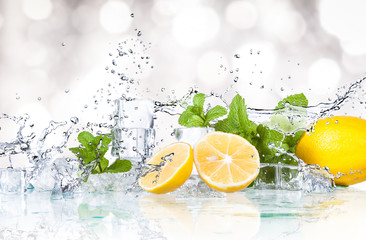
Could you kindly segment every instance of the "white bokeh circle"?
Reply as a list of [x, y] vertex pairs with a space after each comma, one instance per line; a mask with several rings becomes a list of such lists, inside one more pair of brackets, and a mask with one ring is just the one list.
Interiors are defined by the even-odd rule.
[[53, 6], [51, 1], [49, 0], [23, 0], [22, 6], [24, 14], [31, 19], [36, 20], [40, 20], [47, 19], [50, 15], [52, 11]]
[[173, 35], [177, 42], [184, 46], [192, 47], [196, 47], [209, 40], [214, 38], [218, 32], [220, 27], [220, 21], [218, 16], [216, 12], [210, 8], [204, 7], [192, 7], [190, 8], [186, 8], [179, 12], [175, 17], [173, 21], [173, 27], [172, 31]]
[[101, 7], [100, 14], [100, 22], [102, 26], [107, 32], [112, 33], [116, 33], [116, 34], [125, 32], [129, 29], [132, 19], [130, 15], [131, 15], [130, 9], [124, 2], [118, 1], [108, 1]]
[[222, 85], [223, 84], [222, 77], [226, 77], [224, 76], [226, 75], [222, 76], [224, 74], [219, 75], [219, 65], [228, 66], [228, 61], [224, 58], [222, 53], [215, 51], [209, 51], [204, 54], [199, 58], [197, 66], [197, 72], [198, 80], [206, 86], [210, 86], [213, 89]]
[[256, 24], [258, 17], [257, 8], [252, 3], [244, 1], [234, 1], [230, 3], [229, 4], [225, 11], [225, 17], [227, 21], [228, 22], [233, 26], [239, 29], [248, 29], [252, 27]]
[[329, 33], [337, 37], [340, 41], [342, 47], [348, 54], [355, 55], [359, 55], [366, 54], [366, 28], [361, 27], [366, 21], [366, 16], [365, 12], [366, 6], [366, 2], [362, 0], [321, 0], [319, 3], [319, 12], [320, 22], [323, 28]]
[[321, 95], [330, 93], [337, 88], [340, 81], [341, 73], [339, 65], [335, 61], [331, 59], [325, 58], [321, 58], [316, 61], [310, 66], [308, 74], [308, 83], [309, 87], [313, 93]]

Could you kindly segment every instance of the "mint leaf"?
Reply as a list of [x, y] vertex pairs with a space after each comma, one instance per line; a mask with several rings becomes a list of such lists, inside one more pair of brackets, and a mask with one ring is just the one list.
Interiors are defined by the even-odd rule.
[[206, 125], [211, 121], [223, 116], [227, 114], [227, 110], [223, 107], [218, 105], [212, 108], [206, 113], [205, 118], [204, 125]]
[[111, 140], [111, 138], [100, 135], [100, 136], [95, 137], [93, 144], [96, 148], [99, 143], [101, 139], [102, 141], [99, 151], [101, 156], [104, 156], [106, 152], [107, 152], [109, 148], [108, 145], [110, 144]]
[[204, 127], [204, 121], [201, 117], [197, 115], [193, 115], [189, 120], [186, 125], [186, 127]]
[[247, 113], [245, 101], [238, 93], [232, 100], [231, 104], [230, 105], [230, 110], [228, 118], [236, 125], [238, 126], [243, 133], [248, 134], [255, 131], [255, 130], [257, 126], [253, 122], [249, 120]]
[[82, 145], [82, 147], [76, 147], [68, 149], [73, 153], [80, 159], [83, 161], [81, 165], [93, 164], [94, 170], [93, 168], [91, 174], [97, 174], [105, 172], [109, 164], [109, 160], [104, 157], [109, 148], [108, 146], [111, 141], [112, 134], [105, 134], [94, 137], [92, 134], [86, 131], [82, 131], [78, 136], [78, 140]]
[[257, 125], [253, 122], [249, 120], [246, 109], [245, 100], [238, 93], [232, 100], [230, 106], [230, 110], [227, 118], [218, 122], [215, 126], [215, 130], [220, 131], [232, 133], [239, 135], [243, 137], [253, 144], [257, 140], [255, 140], [257, 132], [256, 131]]
[[288, 103], [295, 106], [308, 106], [308, 101], [306, 97], [303, 93], [299, 94], [294, 94], [289, 96], [285, 98], [279, 102], [275, 109], [280, 109], [285, 107], [285, 103]]
[[94, 142], [94, 137], [90, 132], [84, 131], [80, 133], [79, 132], [78, 139], [79, 141], [83, 146], [88, 147], [90, 146], [91, 145], [89, 144]]
[[178, 123], [183, 126], [188, 126], [191, 118], [195, 115], [196, 115], [189, 107], [193, 107], [191, 106], [190, 105], [187, 109], [187, 110], [183, 112], [180, 116], [178, 120]]
[[114, 163], [105, 170], [105, 172], [113, 173], [124, 172], [128, 172], [132, 167], [132, 165], [130, 161], [128, 160], [123, 160], [117, 159]]
[[[297, 164], [296, 160], [286, 154], [282, 154], [278, 149], [282, 149], [284, 151], [294, 152], [296, 144], [302, 135], [302, 131], [298, 131], [293, 135], [286, 135], [282, 132], [276, 130], [262, 124], [258, 125], [251, 121], [248, 116], [244, 98], [242, 98], [238, 93], [232, 100], [227, 118], [219, 121], [215, 125], [215, 130], [239, 135], [246, 139], [255, 146], [259, 153], [262, 163], [277, 163], [279, 162], [287, 164]], [[273, 118], [276, 123], [270, 122], [274, 125], [290, 128], [286, 125], [291, 124], [287, 118], [287, 115], [277, 114]]]
[[239, 131], [235, 125], [231, 123], [229, 119], [227, 117], [226, 119], [220, 120], [214, 126], [216, 131], [219, 131], [229, 133], [233, 133], [238, 134], [239, 132]]
[[75, 147], [73, 148], [69, 148], [69, 149], [72, 153], [77, 154], [79, 153], [79, 149], [81, 149], [79, 147]]
[[287, 135], [284, 140], [283, 142], [289, 146], [289, 152], [295, 153], [295, 148], [298, 142], [302, 136], [304, 132], [305, 131], [298, 131], [293, 135]]
[[195, 106], [203, 110], [203, 106], [205, 101], [205, 94], [201, 93], [197, 94], [196, 94], [193, 99], [193, 102], [194, 106]]
[[188, 106], [186, 110], [181, 114], [178, 120], [178, 123], [183, 126], [188, 127], [205, 127], [210, 126], [210, 122], [220, 117], [225, 115], [227, 112], [225, 108], [221, 106], [216, 106], [211, 109], [205, 114], [203, 108], [205, 100], [205, 95], [201, 93], [194, 95], [193, 101], [193, 105]]
[[270, 155], [275, 155], [277, 151], [275, 148], [276, 146], [277, 148], [281, 147], [284, 136], [283, 134], [275, 130], [270, 129], [264, 125], [260, 124], [261, 125], [258, 125], [257, 131], [259, 135], [260, 140], [257, 145], [257, 150], [261, 152], [261, 154]]

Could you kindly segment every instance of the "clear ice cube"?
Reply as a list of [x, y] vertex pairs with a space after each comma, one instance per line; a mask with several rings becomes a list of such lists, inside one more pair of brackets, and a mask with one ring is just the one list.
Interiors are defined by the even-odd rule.
[[120, 158], [120, 159], [139, 160], [150, 157], [152, 154], [152, 147], [155, 141], [155, 129], [149, 128], [129, 128], [119, 129], [115, 128], [113, 132], [112, 154]]
[[0, 193], [9, 194], [15, 194], [24, 193], [24, 171], [20, 169], [6, 168], [1, 168], [0, 171]]
[[83, 190], [86, 192], [104, 192], [111, 191], [122, 192], [126, 192], [134, 190], [141, 191], [137, 183], [137, 176], [130, 172], [128, 173], [110, 173], [94, 174], [90, 175], [87, 181], [83, 185]]
[[262, 163], [261, 165], [260, 172], [254, 182], [253, 187], [257, 189], [274, 189], [287, 190], [311, 192], [330, 192], [334, 190], [334, 186], [333, 176], [326, 170], [321, 168], [317, 165], [298, 165], [298, 166], [283, 164], [276, 164]]
[[153, 128], [154, 118], [154, 101], [150, 99], [134, 99], [132, 100], [120, 99], [115, 100], [116, 106], [116, 114], [115, 112], [117, 126], [121, 128]]
[[201, 137], [210, 132], [212, 132], [215, 130], [212, 128], [205, 128], [194, 127], [190, 128], [178, 128], [174, 129], [174, 134], [177, 141], [189, 143], [192, 147], [196, 144]]

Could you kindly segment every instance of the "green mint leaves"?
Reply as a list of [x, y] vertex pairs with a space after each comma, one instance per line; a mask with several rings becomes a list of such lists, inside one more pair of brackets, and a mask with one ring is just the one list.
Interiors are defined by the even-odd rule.
[[[304, 131], [296, 131], [306, 123], [306, 110], [298, 107], [308, 106], [308, 101], [303, 93], [288, 96], [277, 104], [276, 110], [272, 116], [270, 122], [264, 123], [258, 125], [249, 119], [245, 99], [238, 94], [233, 98], [229, 108], [229, 113], [226, 118], [217, 122], [214, 126], [216, 131], [220, 131], [240, 135], [254, 145], [259, 152], [262, 163], [276, 163], [280, 162], [286, 164], [297, 164], [296, 160], [285, 154], [280, 153], [279, 149], [285, 151], [294, 153], [296, 145]], [[205, 127], [211, 121], [226, 114], [226, 109], [220, 106], [216, 106], [205, 114], [203, 108], [205, 98], [204, 94], [197, 94], [193, 100], [193, 106], [188, 106], [187, 110], [183, 112], [179, 119], [180, 124], [187, 127]], [[296, 115], [301, 117], [294, 120], [292, 111], [298, 111]], [[288, 109], [286, 103], [292, 105], [294, 109]]]
[[304, 94], [302, 93], [300, 94], [294, 94], [289, 96], [285, 98], [279, 102], [275, 109], [279, 109], [284, 108], [286, 103], [289, 103], [290, 105], [304, 107], [308, 106], [308, 101]]
[[214, 120], [227, 114], [227, 110], [223, 107], [218, 105], [212, 108], [205, 113], [204, 109], [205, 95], [201, 93], [194, 95], [193, 102], [193, 107], [192, 105], [188, 106], [186, 110], [182, 113], [178, 121], [180, 125], [187, 127], [205, 127], [210, 126], [210, 122]]
[[106, 172], [114, 173], [121, 172], [126, 172], [130, 170], [132, 166], [130, 161], [126, 160], [117, 160], [109, 167], [109, 160], [104, 157], [109, 148], [108, 146], [111, 141], [111, 134], [107, 134], [94, 137], [92, 134], [86, 131], [84, 131], [78, 134], [78, 140], [82, 145], [79, 147], [70, 148], [69, 150], [73, 153], [80, 159], [82, 159], [85, 165], [90, 163], [93, 161], [97, 162], [95, 169], [92, 170], [92, 174], [96, 174]]
[[230, 110], [228, 115], [226, 119], [218, 121], [215, 125], [215, 130], [229, 133], [233, 133], [241, 136], [245, 138], [253, 144], [253, 139], [256, 135], [256, 131], [257, 125], [253, 122], [249, 120], [248, 115], [246, 109], [245, 100], [238, 93], [232, 100], [230, 106]]
[[117, 159], [114, 163], [107, 168], [105, 172], [113, 173], [124, 172], [128, 172], [132, 167], [132, 165], [130, 161], [128, 160], [121, 160]]

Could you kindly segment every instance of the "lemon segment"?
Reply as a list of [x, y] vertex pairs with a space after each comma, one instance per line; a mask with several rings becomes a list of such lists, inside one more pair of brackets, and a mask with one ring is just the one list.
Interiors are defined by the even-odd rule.
[[191, 174], [193, 167], [193, 151], [190, 145], [186, 143], [178, 142], [180, 143], [174, 143], [165, 147], [152, 156], [147, 163], [153, 165], [159, 165], [165, 160], [165, 164], [161, 167], [160, 171], [151, 172], [140, 178], [139, 178], [138, 182], [141, 188], [149, 192], [159, 194], [171, 192], [175, 190], [181, 186], [188, 179]]
[[198, 142], [194, 148], [194, 163], [201, 178], [211, 187], [219, 191], [226, 192], [233, 192], [241, 190], [248, 186], [257, 176], [259, 172], [259, 154], [255, 147], [246, 140], [238, 135], [220, 132], [214, 132], [206, 135]]

